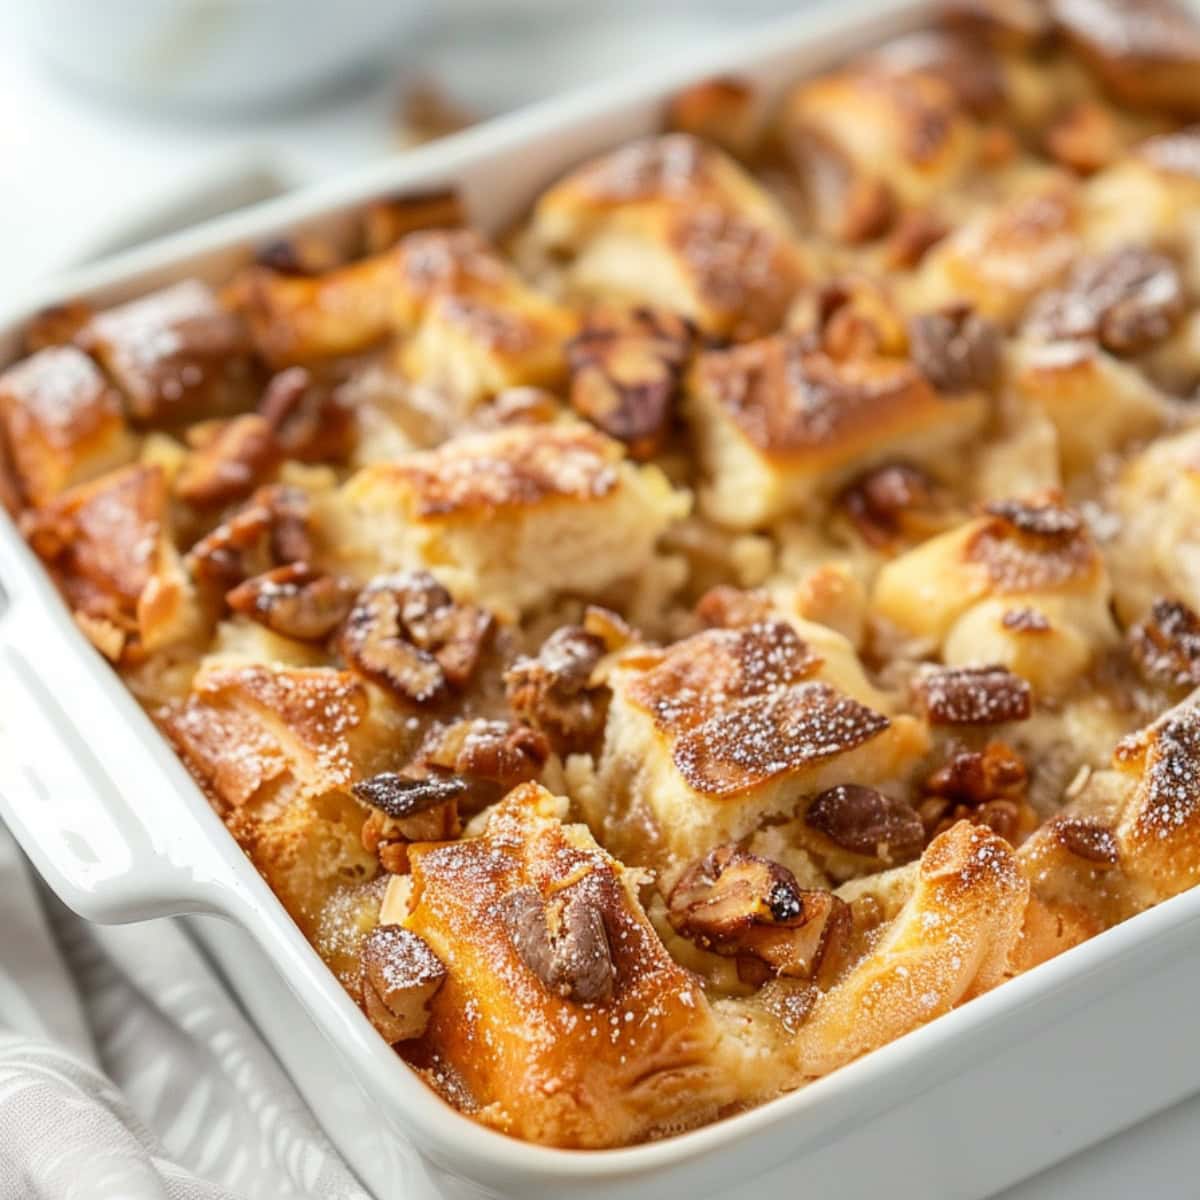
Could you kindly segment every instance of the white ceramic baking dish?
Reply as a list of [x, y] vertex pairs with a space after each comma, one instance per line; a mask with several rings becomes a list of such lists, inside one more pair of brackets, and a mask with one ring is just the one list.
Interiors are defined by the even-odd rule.
[[[1200, 988], [1200, 890], [1175, 898], [787, 1098], [700, 1130], [656, 1144], [606, 1152], [564, 1152], [524, 1144], [477, 1126], [439, 1101], [382, 1042], [308, 945], [220, 823], [173, 753], [114, 674], [78, 633], [53, 587], [10, 523], [0, 521], [0, 811], [45, 879], [70, 907], [93, 921], [116, 922], [187, 913], [216, 915], [192, 923], [337, 1144], [380, 1200], [454, 1196], [671, 1198], [745, 1194], [750, 1184], [786, 1196], [814, 1189], [842, 1200], [879, 1196], [982, 1197], [1200, 1089], [1200, 1061], [1190, 1050], [1195, 995]], [[503, 228], [549, 180], [579, 159], [657, 127], [662, 98], [687, 81], [721, 71], [743, 72], [767, 91], [922, 19], [926, 3], [849, 1], [762, 30], [701, 59], [656, 69], [498, 121], [329, 186], [273, 202], [110, 261], [48, 288], [41, 302], [77, 294], [109, 302], [193, 273], [219, 281], [253, 242], [286, 229], [335, 225], [354, 205], [382, 191], [456, 182], [484, 228]], [[15, 353], [16, 332], [34, 304], [0, 322], [0, 364]]]

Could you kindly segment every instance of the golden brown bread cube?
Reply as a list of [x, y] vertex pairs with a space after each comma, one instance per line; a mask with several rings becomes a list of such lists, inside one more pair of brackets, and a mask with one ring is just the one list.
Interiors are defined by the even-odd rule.
[[620, 444], [581, 424], [517, 427], [490, 433], [461, 436], [434, 450], [363, 468], [343, 488], [344, 507], [358, 522], [350, 536], [370, 539], [361, 545], [342, 547], [375, 572], [380, 570], [428, 568], [461, 599], [473, 599], [508, 616], [528, 610], [563, 592], [597, 594], [620, 580], [634, 577], [647, 564], [660, 532], [689, 509], [686, 493], [673, 491], [657, 466], [635, 466], [626, 459]]
[[642, 860], [688, 863], [716, 845], [746, 837], [768, 816], [789, 813], [801, 796], [841, 782], [868, 783], [905, 776], [926, 749], [924, 727], [911, 717], [890, 715], [893, 705], [867, 680], [849, 643], [840, 634], [810, 623], [772, 617], [741, 629], [711, 629], [659, 650], [632, 651], [617, 662], [600, 769], [600, 783], [607, 797], [620, 802], [607, 816], [606, 837], [620, 837], [621, 827], [637, 829]]
[[978, 391], [941, 397], [909, 361], [897, 358], [872, 357], [838, 360], [810, 349], [802, 338], [777, 337], [702, 355], [691, 372], [688, 387], [688, 413], [709, 483], [701, 498], [705, 512], [719, 523], [737, 528], [754, 528], [791, 512], [806, 514], [818, 499], [829, 496], [854, 475], [882, 461], [897, 458], [942, 465], [948, 453], [977, 433], [986, 418], [987, 399]]
[[135, 442], [127, 427], [119, 394], [110, 386], [93, 362], [78, 349], [67, 346], [44, 349], [0, 374], [0, 419], [23, 496], [31, 505], [43, 505], [69, 487], [86, 482], [129, 461], [135, 453]]
[[683, 133], [641, 140], [584, 165], [542, 194], [536, 205], [528, 233], [532, 245], [551, 258], [566, 258], [565, 281], [569, 290], [586, 298], [650, 304], [689, 317], [705, 332], [743, 337], [767, 333], [780, 325], [792, 296], [811, 275], [809, 256], [795, 240], [781, 210], [767, 192], [720, 150]]
[[534, 784], [524, 784], [493, 810], [479, 838], [411, 846], [411, 906], [402, 924], [426, 941], [447, 969], [447, 980], [434, 997], [426, 1037], [403, 1048], [433, 1082], [457, 1080], [484, 1122], [513, 1135], [552, 1145], [586, 1147], [618, 1145], [689, 1127], [712, 1116], [730, 1093], [715, 1056], [719, 1033], [699, 984], [668, 955], [637, 901], [637, 878], [602, 850], [583, 827], [561, 823], [565, 804]]

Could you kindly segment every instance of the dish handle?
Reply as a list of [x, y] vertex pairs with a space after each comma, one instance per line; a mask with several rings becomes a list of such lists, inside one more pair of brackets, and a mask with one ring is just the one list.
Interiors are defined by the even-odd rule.
[[[64, 903], [89, 921], [120, 923], [188, 912], [204, 912], [230, 916], [241, 910], [243, 886], [229, 857], [242, 853], [228, 836], [214, 837], [212, 825], [221, 825], [155, 727], [100, 656], [88, 646], [25, 545], [0, 513], [0, 815], [40, 874]], [[196, 802], [180, 804], [181, 790]]]

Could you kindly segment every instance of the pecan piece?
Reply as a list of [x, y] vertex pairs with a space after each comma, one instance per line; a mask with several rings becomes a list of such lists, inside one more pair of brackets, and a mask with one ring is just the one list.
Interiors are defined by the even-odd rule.
[[624, 443], [633, 459], [649, 459], [661, 449], [670, 426], [682, 376], [696, 334], [687, 319], [639, 307], [626, 314], [594, 313], [588, 318], [581, 332], [568, 344], [567, 353], [571, 375], [570, 402], [577, 412], [610, 436]]
[[696, 614], [705, 625], [712, 628], [742, 629], [770, 620], [774, 610], [770, 596], [762, 590], [745, 590], [722, 584], [709, 589], [698, 601], [695, 608]]
[[175, 480], [175, 493], [185, 502], [200, 506], [219, 506], [247, 497], [277, 465], [283, 456], [270, 424], [258, 414], [245, 414], [231, 419], [193, 426], [187, 435], [193, 449]]
[[1080, 174], [1090, 175], [1116, 160], [1124, 150], [1119, 126], [1112, 109], [1094, 100], [1076, 101], [1054, 119], [1045, 133], [1045, 148], [1049, 155], [1061, 165]]
[[446, 967], [421, 937], [399, 925], [378, 925], [366, 936], [361, 957], [361, 993], [364, 1010], [379, 1032], [391, 1044], [419, 1037], [424, 1033], [429, 1019], [429, 1005], [447, 977]]
[[941, 530], [948, 512], [948, 504], [942, 490], [929, 475], [920, 468], [906, 463], [891, 463], [869, 470], [848, 485], [840, 495], [838, 503], [868, 545], [885, 553], [894, 553], [904, 542], [922, 540]]
[[1028, 773], [1022, 758], [1005, 743], [991, 742], [981, 751], [964, 751], [956, 754], [924, 782], [925, 798], [917, 808], [930, 840], [962, 819], [986, 826], [1015, 845], [1037, 826], [1037, 817], [1027, 800]]
[[591, 685], [593, 672], [608, 648], [601, 637], [578, 626], [565, 626], [555, 631], [543, 644], [537, 657], [520, 657], [505, 674], [506, 697], [513, 712], [547, 736], [555, 749], [561, 752], [586, 749], [601, 731], [607, 711], [608, 689]]
[[439, 698], [448, 687], [462, 687], [473, 673], [493, 625], [490, 613], [472, 606], [456, 604], [445, 589], [428, 573], [419, 571], [379, 578], [363, 589], [350, 612], [340, 638], [340, 648], [347, 661], [371, 679], [420, 704]]
[[1148, 616], [1128, 630], [1127, 639], [1132, 659], [1145, 680], [1151, 684], [1190, 688], [1200, 685], [1200, 617], [1189, 607], [1181, 602], [1161, 598], [1155, 601]]
[[925, 830], [917, 813], [906, 801], [890, 797], [876, 789], [854, 784], [842, 784], [826, 790], [817, 795], [804, 814], [805, 823], [845, 850], [878, 859], [888, 864], [908, 861], [920, 854], [925, 842]]
[[320, 383], [303, 367], [293, 366], [272, 376], [258, 405], [259, 414], [269, 427], [284, 457], [309, 462], [344, 459], [353, 449], [357, 436], [354, 412], [342, 391]]
[[1032, 691], [1028, 682], [1001, 666], [960, 667], [928, 666], [918, 673], [911, 684], [914, 699], [931, 725], [988, 725], [1028, 719], [1032, 710]]
[[1002, 338], [998, 325], [974, 311], [969, 305], [955, 304], [938, 311], [919, 315], [909, 320], [908, 331], [912, 360], [938, 391], [954, 393], [966, 390], [988, 389], [997, 381], [1002, 366]]
[[1057, 818], [1049, 826], [1057, 841], [1073, 854], [1091, 863], [1102, 866], [1117, 865], [1120, 857], [1118, 843], [1111, 829], [1090, 818], [1063, 815]]
[[329, 635], [347, 616], [353, 600], [353, 589], [346, 581], [319, 571], [305, 563], [291, 563], [245, 581], [226, 594], [226, 601], [232, 610], [247, 616], [282, 636], [303, 640], [319, 640]]
[[543, 734], [527, 725], [478, 718], [459, 721], [449, 726], [432, 731], [414, 765], [418, 769], [450, 771], [464, 783], [464, 794], [459, 797], [459, 806], [475, 811], [495, 801], [521, 783], [538, 778], [550, 753], [550, 744]]
[[600, 1003], [612, 998], [616, 984], [616, 971], [601, 909], [576, 883], [544, 901], [537, 887], [526, 885], [509, 894], [502, 903], [502, 917], [510, 939], [521, 960], [550, 992], [579, 1003]]
[[468, 782], [461, 778], [435, 774], [413, 777], [392, 772], [384, 772], [352, 784], [351, 791], [356, 800], [371, 810], [362, 828], [361, 841], [366, 850], [377, 855], [382, 867], [394, 875], [408, 872], [408, 844], [413, 842], [442, 841], [456, 838], [461, 831], [457, 802], [468, 790]]
[[1170, 334], [1186, 310], [1180, 273], [1173, 262], [1162, 253], [1143, 246], [1126, 246], [1109, 254], [1081, 262], [1073, 270], [1064, 287], [1043, 294], [1031, 308], [1023, 327], [1033, 336], [1052, 341], [1079, 339], [1095, 340], [1115, 354], [1134, 354], [1155, 344]]
[[812, 980], [839, 957], [850, 931], [849, 906], [829, 892], [801, 889], [793, 874], [782, 865], [729, 844], [718, 847], [684, 872], [668, 896], [668, 919], [675, 930], [704, 949], [738, 960], [739, 975], [748, 982], [760, 982], [775, 974]]
[[350, 789], [357, 800], [397, 820], [406, 819], [455, 800], [465, 793], [468, 785], [464, 779], [436, 775], [413, 778], [393, 772], [384, 772], [355, 782]]

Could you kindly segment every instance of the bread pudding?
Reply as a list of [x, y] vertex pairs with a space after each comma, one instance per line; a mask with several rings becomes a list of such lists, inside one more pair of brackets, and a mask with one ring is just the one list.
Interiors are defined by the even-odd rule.
[[660, 133], [611, 150], [550, 183], [517, 226], [489, 241], [453, 193], [380, 197], [345, 234], [250, 246], [228, 280], [190, 279], [103, 310], [76, 300], [30, 321], [23, 358], [0, 374], [0, 499], [56, 582], [81, 631], [122, 677], [301, 930], [384, 1040], [444, 1101], [491, 1128], [544, 1145], [585, 1149], [638, 1144], [714, 1121], [795, 1090], [1200, 881], [1200, 123], [1200, 28], [1167, 0], [1054, 0], [1006, 5], [973, 0], [769, 99], [748, 79], [707, 80], [670, 99]]

